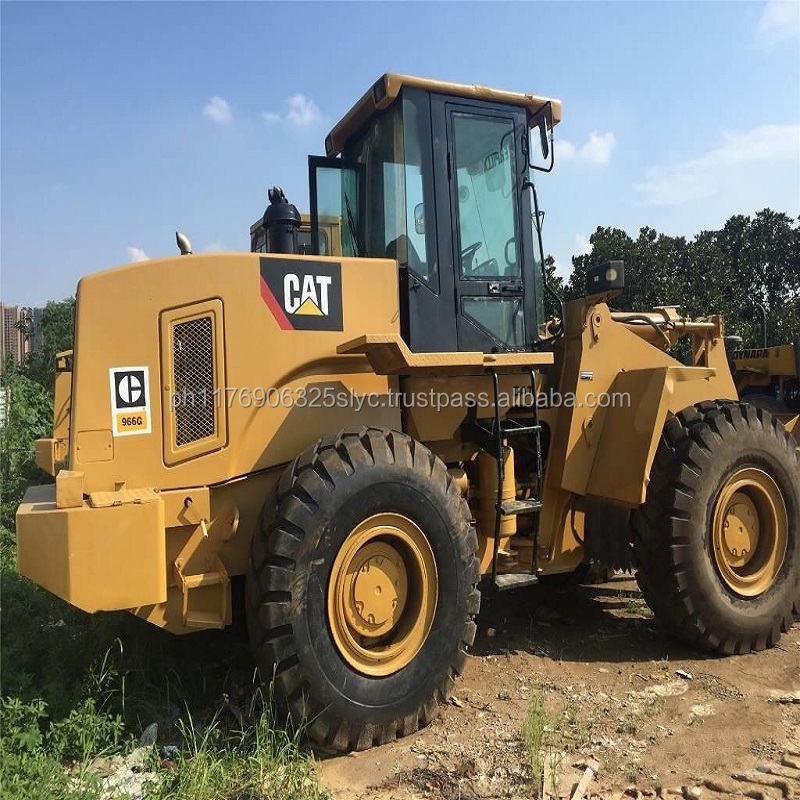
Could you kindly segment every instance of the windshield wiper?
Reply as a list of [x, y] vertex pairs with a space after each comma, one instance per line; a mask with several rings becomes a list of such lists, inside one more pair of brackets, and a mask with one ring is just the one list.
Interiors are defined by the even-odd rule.
[[355, 223], [348, 197], [345, 192], [344, 197], [349, 231], [355, 245], [356, 251], [356, 257], [360, 257], [363, 253], [363, 249], [359, 240]]

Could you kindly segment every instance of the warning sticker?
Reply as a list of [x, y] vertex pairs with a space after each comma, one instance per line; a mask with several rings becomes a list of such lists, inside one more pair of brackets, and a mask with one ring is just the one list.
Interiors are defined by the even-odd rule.
[[113, 433], [114, 437], [151, 433], [150, 413], [149, 372], [148, 367], [136, 367], [113, 368], [109, 369], [112, 407], [112, 419]]

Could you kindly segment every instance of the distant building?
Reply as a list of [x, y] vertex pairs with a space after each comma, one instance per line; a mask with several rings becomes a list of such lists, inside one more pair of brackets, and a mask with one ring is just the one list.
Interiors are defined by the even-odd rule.
[[18, 306], [8, 306], [0, 303], [0, 312], [2, 316], [2, 327], [0, 331], [0, 352], [4, 358], [10, 355], [17, 364], [27, 351], [27, 343], [25, 335], [20, 326], [24, 318], [24, 310]]
[[30, 328], [26, 331], [26, 311], [25, 307], [6, 305], [0, 301], [0, 359], [10, 355], [16, 364], [28, 353], [44, 347], [42, 323], [43, 309], [39, 308], [30, 309]]

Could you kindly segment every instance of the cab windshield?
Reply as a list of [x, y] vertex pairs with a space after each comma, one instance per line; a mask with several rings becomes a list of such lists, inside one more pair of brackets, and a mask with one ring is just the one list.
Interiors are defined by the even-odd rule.
[[426, 97], [421, 93], [406, 91], [398, 102], [371, 123], [364, 133], [346, 147], [342, 154], [343, 161], [364, 166], [364, 199], [360, 206], [361, 222], [364, 238], [362, 255], [394, 258], [418, 279], [436, 291], [438, 287], [438, 270], [433, 221], [428, 219], [433, 207], [432, 167], [430, 147], [430, 114]]

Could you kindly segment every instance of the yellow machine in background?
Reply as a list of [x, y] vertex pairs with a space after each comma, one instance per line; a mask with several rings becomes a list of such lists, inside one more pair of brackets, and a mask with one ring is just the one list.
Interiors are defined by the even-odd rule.
[[[319, 255], [329, 255], [334, 256], [341, 255], [341, 236], [340, 232], [341, 220], [337, 218], [320, 218], [318, 229], [320, 238], [319, 245]], [[310, 218], [309, 214], [300, 214], [301, 223], [297, 231], [297, 253], [304, 254], [314, 254]], [[262, 217], [250, 225], [250, 252], [267, 253], [267, 231]]]
[[[777, 642], [800, 598], [800, 462], [792, 439], [766, 410], [740, 402], [727, 362], [720, 316], [691, 321], [669, 306], [633, 313], [613, 311], [609, 303], [624, 285], [624, 264], [612, 261], [589, 269], [585, 297], [565, 304], [546, 287], [539, 206], [531, 175], [553, 168], [552, 130], [561, 118], [561, 102], [540, 96], [389, 74], [380, 78], [325, 139], [326, 156], [309, 158], [310, 217], [304, 219], [276, 186], [262, 222], [251, 228], [253, 252], [193, 255], [185, 237], [178, 237], [183, 256], [132, 264], [84, 277], [78, 285], [74, 351], [60, 355], [53, 437], [37, 443], [37, 461], [55, 475], [55, 485], [31, 488], [16, 515], [20, 572], [87, 612], [123, 609], [175, 633], [223, 627], [244, 612], [262, 676], [274, 679], [276, 696], [323, 747], [346, 752], [390, 741], [429, 723], [464, 667], [483, 591], [494, 593], [534, 584], [543, 575], [573, 572], [585, 558], [614, 567], [635, 563], [645, 598], [666, 630], [699, 648], [723, 654], [760, 650]], [[684, 336], [692, 346], [689, 364], [678, 362], [672, 351]], [[245, 582], [244, 611], [231, 586]], [[523, 594], [510, 592], [507, 602], [529, 602]]]
[[800, 337], [792, 344], [787, 344], [761, 348], [739, 349], [732, 352], [731, 359], [734, 378], [740, 396], [747, 401], [765, 408], [782, 421], [789, 431], [800, 441]]

